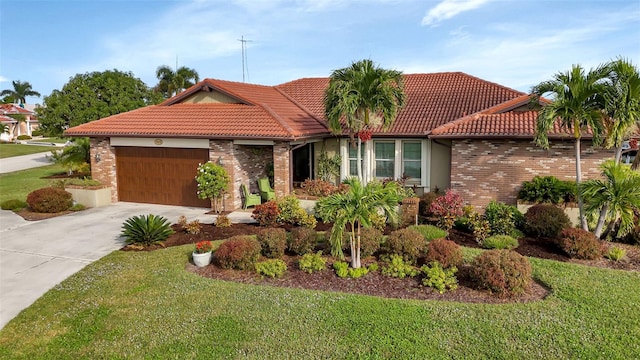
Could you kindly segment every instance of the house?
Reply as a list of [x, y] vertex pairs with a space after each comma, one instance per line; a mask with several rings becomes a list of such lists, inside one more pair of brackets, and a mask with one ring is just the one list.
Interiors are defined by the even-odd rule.
[[22, 104], [0, 104], [0, 122], [4, 125], [8, 125], [8, 132], [0, 135], [1, 140], [7, 141], [16, 138], [21, 135], [26, 135], [31, 136], [33, 130], [35, 130], [39, 127], [39, 123], [36, 117], [33, 106]]
[[[257, 192], [257, 180], [272, 170], [276, 195], [283, 196], [291, 192], [293, 184], [315, 176], [318, 157], [322, 151], [342, 155], [341, 178], [355, 175], [356, 151], [349, 144], [347, 135], [331, 135], [324, 117], [323, 97], [329, 78], [303, 78], [275, 86], [267, 86], [210, 79], [206, 79], [162, 103], [115, 115], [68, 129], [65, 136], [86, 136], [91, 138], [92, 177], [112, 186], [112, 200], [194, 206], [209, 206], [208, 202], [196, 198], [195, 168], [201, 163], [211, 160], [224, 166], [232, 180], [224, 205], [225, 210], [241, 208], [240, 184], [249, 185], [252, 192]], [[575, 178], [574, 138], [557, 127], [550, 135], [551, 149], [544, 150], [533, 144], [536, 110], [530, 108], [527, 94], [459, 72], [440, 73], [403, 75], [408, 102], [388, 131], [374, 130], [372, 139], [364, 144], [362, 157], [369, 165], [370, 173], [364, 175], [370, 179], [400, 178], [404, 173], [410, 176], [408, 183], [420, 193], [436, 189], [453, 188], [461, 193], [467, 202], [479, 206], [486, 205], [492, 198], [513, 204], [520, 184], [536, 175], [552, 175], [568, 179]], [[582, 170], [586, 178], [599, 174], [598, 165], [614, 153], [591, 148], [589, 141], [583, 141]]]

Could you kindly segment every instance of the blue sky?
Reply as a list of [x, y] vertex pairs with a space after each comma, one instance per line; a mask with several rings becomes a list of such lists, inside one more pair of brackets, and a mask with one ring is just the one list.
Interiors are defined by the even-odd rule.
[[[74, 74], [112, 69], [131, 72], [150, 86], [156, 85], [155, 70], [160, 65], [181, 66], [193, 67], [201, 76], [242, 82], [241, 36], [252, 41], [247, 44], [248, 82], [273, 85], [304, 77], [328, 76], [332, 71], [364, 58], [370, 58], [383, 67], [396, 69], [408, 73], [459, 71], [526, 92], [534, 85], [577, 63], [589, 68], [620, 56], [627, 58], [637, 65], [640, 60], [640, 0], [565, 1], [489, 0], [197, 0], [190, 1], [146, 0], [0, 0], [0, 89], [11, 88], [11, 80], [27, 81], [44, 96], [63, 86]], [[27, 102], [42, 102], [41, 98], [29, 98]]]

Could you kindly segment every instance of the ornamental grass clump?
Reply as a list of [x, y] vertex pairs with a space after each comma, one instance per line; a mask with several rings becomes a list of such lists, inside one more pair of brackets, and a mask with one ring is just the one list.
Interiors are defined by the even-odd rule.
[[486, 289], [500, 296], [506, 297], [524, 293], [531, 283], [531, 266], [527, 258], [511, 250], [489, 250], [476, 257], [473, 262], [471, 274], [477, 286], [481, 289]]
[[214, 254], [214, 259], [220, 267], [227, 269], [232, 269], [244, 270], [254, 268], [254, 265], [260, 256], [261, 247], [259, 242], [251, 237], [247, 236], [233, 236], [221, 244], [218, 249]]
[[157, 215], [149, 214], [130, 217], [123, 223], [121, 235], [125, 237], [127, 243], [147, 246], [155, 244], [165, 240], [174, 232], [171, 228], [171, 224], [166, 218]]

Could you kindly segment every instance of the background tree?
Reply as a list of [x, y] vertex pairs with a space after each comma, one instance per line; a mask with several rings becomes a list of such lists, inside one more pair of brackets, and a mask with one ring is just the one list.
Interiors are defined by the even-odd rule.
[[40, 93], [32, 89], [32, 85], [28, 82], [23, 82], [18, 80], [16, 81], [12, 81], [13, 89], [6, 89], [1, 92], [0, 96], [5, 96], [5, 100], [12, 100], [11, 102], [17, 102], [21, 104], [26, 103], [26, 97], [31, 96], [40, 97], [41, 95]]
[[357, 137], [357, 171], [358, 177], [362, 183], [366, 184], [367, 180], [362, 174], [368, 174], [367, 161], [363, 173], [361, 158], [361, 151], [362, 141], [370, 139], [370, 131], [381, 126], [384, 130], [392, 125], [399, 111], [405, 105], [406, 97], [404, 92], [402, 72], [384, 69], [376, 66], [372, 60], [366, 59], [351, 64], [349, 67], [333, 71], [330, 77], [329, 85], [324, 95], [325, 114], [329, 122], [330, 131], [338, 135], [344, 129], [340, 119], [344, 119], [344, 127], [348, 132], [353, 145], [355, 134], [364, 135]]
[[[538, 115], [536, 129], [535, 140], [538, 145], [545, 149], [549, 149], [548, 133], [554, 128], [554, 124], [559, 121], [561, 127], [573, 132], [575, 143], [576, 183], [578, 187], [581, 182], [581, 140], [583, 132], [590, 128], [594, 144], [600, 144], [603, 130], [605, 79], [607, 72], [607, 68], [603, 66], [585, 73], [584, 69], [579, 65], [574, 65], [570, 71], [557, 73], [552, 79], [541, 83], [533, 87], [531, 92], [535, 95], [532, 102], [538, 103], [538, 98], [546, 94], [552, 95], [553, 102], [543, 105]], [[578, 202], [581, 225], [584, 230], [589, 230], [585, 218], [582, 197], [578, 191]]]
[[102, 118], [157, 103], [162, 100], [160, 96], [147, 87], [143, 81], [134, 77], [133, 73], [114, 70], [108, 70], [103, 72], [94, 72], [76, 75], [67, 82], [61, 90], [55, 90], [48, 96], [44, 97], [44, 106], [36, 109], [42, 129], [51, 136], [61, 136], [65, 129]]
[[161, 93], [166, 98], [172, 97], [183, 90], [189, 88], [199, 81], [199, 74], [193, 69], [183, 66], [174, 71], [169, 66], [163, 65], [156, 69], [156, 76], [159, 81], [155, 88], [155, 90]]
[[349, 235], [351, 255], [351, 267], [356, 268], [361, 268], [360, 251], [361, 227], [372, 227], [371, 217], [381, 210], [388, 217], [391, 222], [396, 222], [398, 216], [396, 208], [401, 198], [397, 182], [391, 181], [384, 185], [376, 181], [370, 182], [365, 186], [356, 178], [350, 178], [344, 182], [349, 185], [349, 190], [345, 193], [337, 193], [319, 200], [316, 206], [316, 211], [325, 222], [334, 222], [330, 239], [331, 245], [331, 254], [336, 257], [343, 258], [342, 247], [342, 238], [346, 225], [350, 231]]

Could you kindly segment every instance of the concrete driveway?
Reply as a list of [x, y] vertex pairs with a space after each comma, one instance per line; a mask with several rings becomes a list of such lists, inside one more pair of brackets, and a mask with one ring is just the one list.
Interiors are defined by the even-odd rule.
[[[212, 223], [216, 217], [212, 215], [205, 215], [208, 209], [119, 202], [105, 207], [95, 208], [59, 217], [29, 223], [10, 211], [0, 210], [0, 329], [20, 312], [53, 287], [88, 264], [124, 246], [124, 240], [119, 236], [123, 222], [131, 216], [151, 213], [165, 217], [174, 224], [180, 215], [185, 215], [189, 220], [198, 219], [203, 223]], [[241, 218], [233, 222], [241, 222]]]
[[49, 165], [53, 163], [47, 156], [51, 153], [47, 151], [47, 152], [18, 156], [0, 159], [0, 173], [6, 173], [38, 167]]

